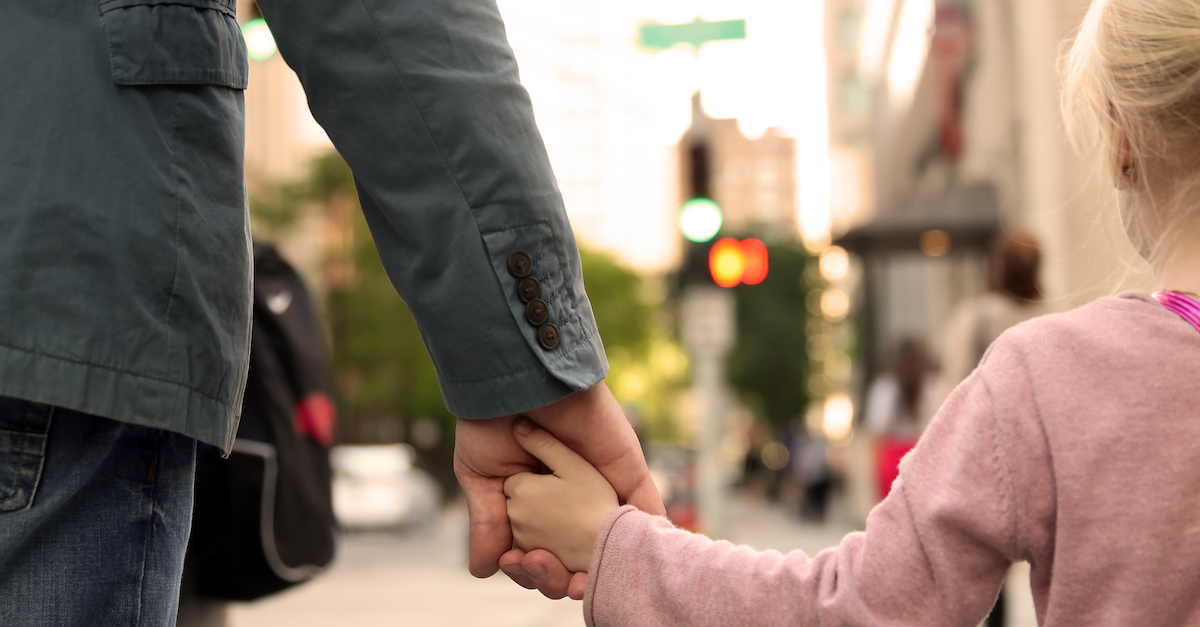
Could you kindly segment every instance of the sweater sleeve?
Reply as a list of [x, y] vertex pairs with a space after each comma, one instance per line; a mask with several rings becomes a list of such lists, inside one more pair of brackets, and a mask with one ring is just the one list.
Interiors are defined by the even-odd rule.
[[1015, 431], [997, 428], [991, 390], [995, 388], [976, 373], [951, 395], [915, 450], [901, 464], [901, 477], [888, 497], [870, 513], [865, 532], [850, 534], [837, 546], [810, 557], [798, 551], [786, 555], [773, 551], [762, 552], [674, 529], [668, 521], [624, 506], [611, 515], [597, 540], [585, 595], [585, 620], [590, 627], [772, 625], [855, 625], [976, 626], [992, 607], [1008, 566], [1021, 556], [1005, 435]]
[[489, 418], [544, 406], [601, 381], [608, 366], [584, 286], [578, 250], [551, 167], [494, 0], [258, 0], [283, 56], [303, 84], [311, 111], [354, 172], [361, 203], [385, 269], [414, 316], [431, 355], [448, 409], [465, 418]]

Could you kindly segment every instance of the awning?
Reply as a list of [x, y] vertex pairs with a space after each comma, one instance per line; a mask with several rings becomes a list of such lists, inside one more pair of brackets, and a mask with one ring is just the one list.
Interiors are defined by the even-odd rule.
[[921, 237], [931, 231], [941, 231], [950, 237], [950, 254], [967, 250], [987, 250], [1000, 227], [1000, 213], [996, 191], [991, 184], [952, 190], [939, 197], [914, 202], [900, 210], [883, 214], [871, 222], [849, 231], [834, 243], [858, 254], [884, 252], [921, 251]]

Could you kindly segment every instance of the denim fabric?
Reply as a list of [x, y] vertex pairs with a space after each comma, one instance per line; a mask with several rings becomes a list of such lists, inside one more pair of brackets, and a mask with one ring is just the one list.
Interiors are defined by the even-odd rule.
[[185, 550], [190, 527], [195, 461], [195, 440], [172, 432], [133, 425], [50, 406], [0, 397], [0, 624], [7, 626], [161, 626], [174, 624]]

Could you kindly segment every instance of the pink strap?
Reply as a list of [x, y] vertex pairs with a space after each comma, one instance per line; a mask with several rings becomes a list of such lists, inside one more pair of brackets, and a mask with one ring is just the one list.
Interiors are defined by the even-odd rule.
[[1177, 292], [1169, 291], [1154, 292], [1153, 297], [1167, 309], [1178, 315], [1200, 332], [1200, 304], [1194, 300]]

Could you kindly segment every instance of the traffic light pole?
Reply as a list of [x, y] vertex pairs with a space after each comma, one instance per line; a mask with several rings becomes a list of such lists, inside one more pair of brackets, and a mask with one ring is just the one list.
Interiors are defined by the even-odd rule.
[[700, 405], [700, 418], [696, 435], [696, 495], [701, 524], [706, 534], [715, 539], [723, 537], [725, 524], [726, 480], [720, 453], [729, 401], [725, 376], [725, 361], [734, 344], [736, 311], [734, 297], [730, 290], [714, 287], [691, 285], [683, 295], [681, 317], [682, 340], [692, 354], [693, 371], [692, 392]]
[[[733, 294], [712, 284], [698, 286], [696, 276], [691, 276], [683, 295], [681, 317], [681, 336], [692, 355], [693, 371], [693, 397], [699, 401], [701, 414], [696, 435], [696, 497], [701, 523], [709, 537], [720, 538], [724, 532], [725, 475], [720, 454], [729, 400], [725, 378], [725, 360], [735, 343], [735, 303]], [[692, 242], [706, 242], [717, 234], [721, 226], [720, 208], [712, 201], [710, 187], [710, 161], [705, 124], [697, 93], [693, 98], [693, 122], [685, 140], [692, 144], [687, 168], [691, 199], [681, 210], [680, 226], [683, 235]], [[666, 50], [681, 44], [689, 45], [696, 54], [708, 42], [746, 38], [746, 20], [707, 21], [698, 17], [688, 24], [664, 24], [648, 22], [639, 25], [638, 46], [647, 50]], [[685, 253], [684, 277], [694, 272], [704, 276], [712, 263], [710, 259], [698, 260], [698, 267], [691, 267]], [[713, 277], [708, 273], [700, 282], [710, 282]], [[763, 277], [766, 271], [765, 256], [761, 263]], [[685, 211], [700, 208], [699, 212]]]

